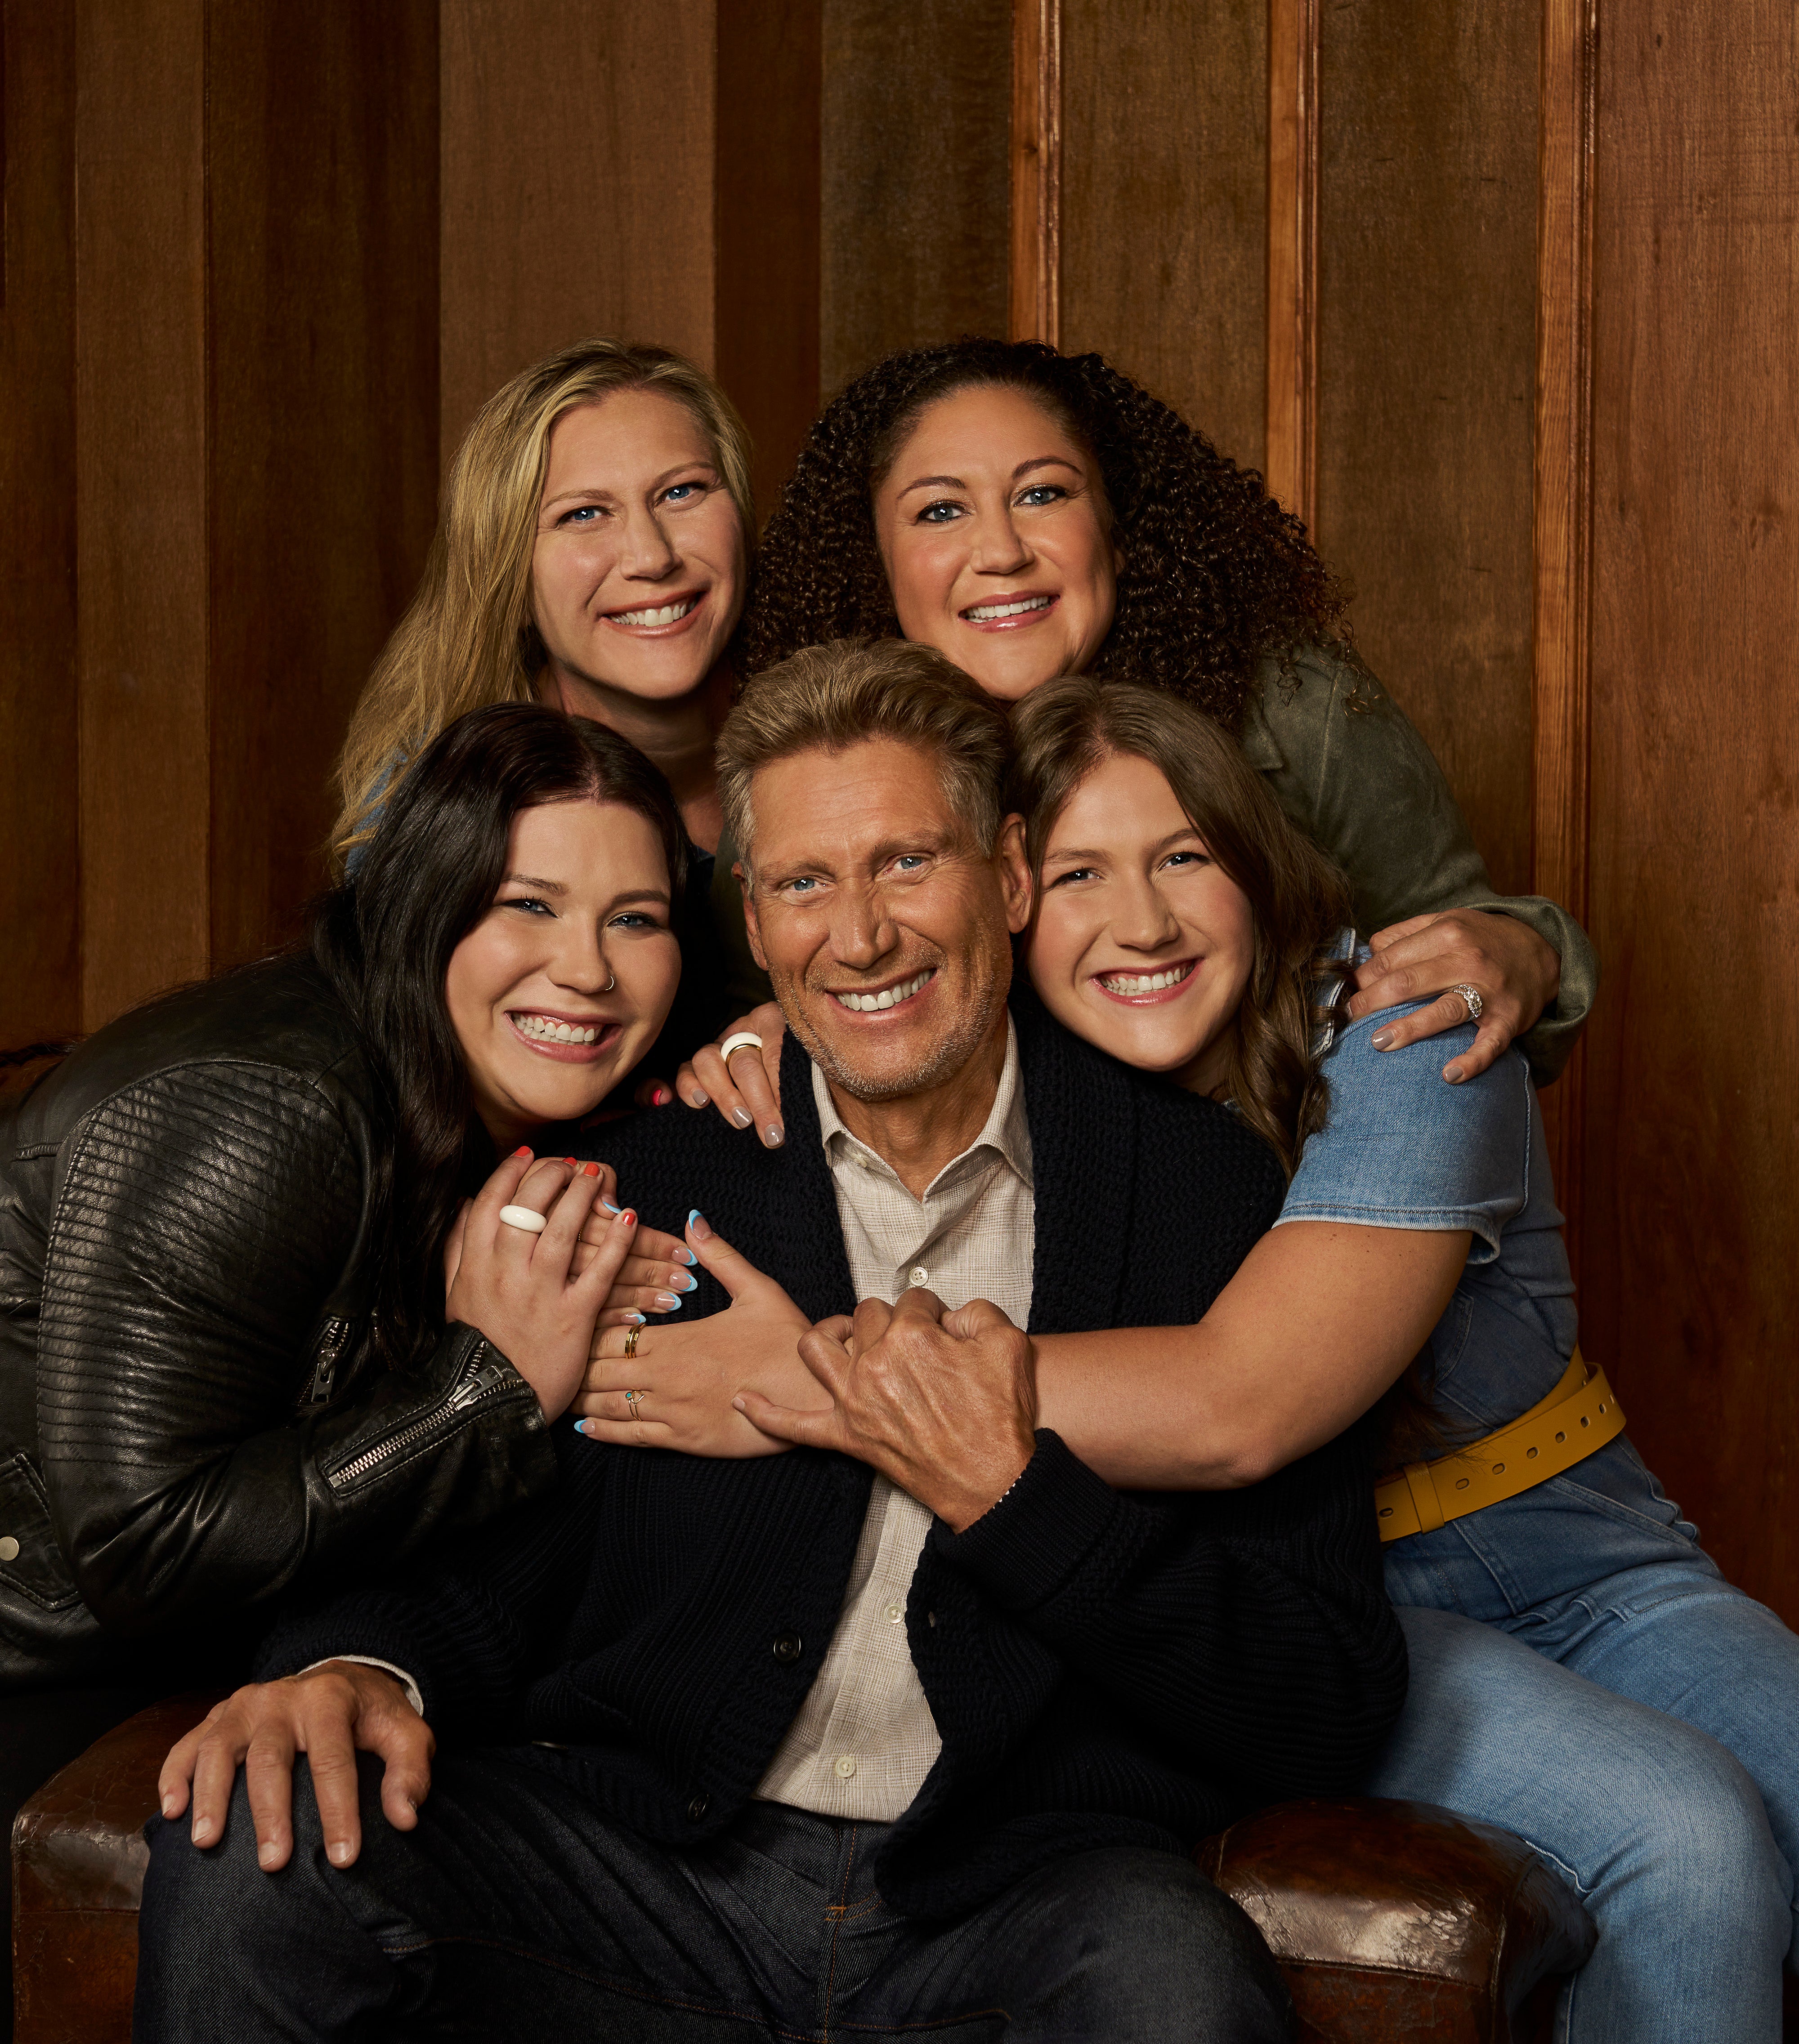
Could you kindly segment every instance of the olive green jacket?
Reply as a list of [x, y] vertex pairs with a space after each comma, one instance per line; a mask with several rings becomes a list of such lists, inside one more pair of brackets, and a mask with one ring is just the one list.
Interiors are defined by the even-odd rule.
[[1598, 982], [1597, 960], [1585, 931], [1563, 908], [1543, 897], [1498, 895], [1436, 758], [1404, 713], [1364, 667], [1312, 647], [1297, 655], [1291, 674], [1283, 678], [1274, 661], [1267, 662], [1240, 732], [1244, 756], [1265, 775], [1288, 816], [1344, 869], [1354, 890], [1355, 925], [1364, 936], [1406, 917], [1465, 906], [1506, 912], [1533, 928], [1560, 955], [1562, 982], [1555, 1003], [1520, 1041], [1540, 1086], [1559, 1075], [1591, 1009]]
[[[1240, 734], [1244, 755], [1266, 777], [1286, 815], [1343, 869], [1353, 887], [1356, 928], [1365, 936], [1412, 916], [1463, 907], [1504, 912], [1527, 924], [1559, 953], [1563, 967], [1558, 1000], [1520, 1043], [1540, 1086], [1559, 1076], [1591, 1009], [1598, 980], [1597, 961], [1586, 933], [1567, 912], [1547, 898], [1498, 895], [1436, 759], [1403, 712], [1363, 667], [1316, 647], [1300, 652], [1285, 677], [1274, 659], [1265, 663]], [[726, 994], [736, 1016], [772, 996], [748, 947], [739, 886], [732, 873], [736, 847], [721, 840], [713, 878], [712, 911], [726, 962]]]

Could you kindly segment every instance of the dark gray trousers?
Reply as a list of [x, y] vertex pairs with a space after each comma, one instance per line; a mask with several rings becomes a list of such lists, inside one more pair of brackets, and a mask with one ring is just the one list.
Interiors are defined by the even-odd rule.
[[345, 1872], [328, 1865], [303, 1762], [295, 1785], [295, 1854], [280, 1873], [261, 1873], [241, 1777], [221, 1845], [197, 1852], [183, 1823], [152, 1823], [133, 2037], [141, 2044], [419, 2038], [728, 2044], [771, 2039], [1008, 2038], [1019, 2044], [1261, 2042], [1290, 2035], [1290, 2007], [1277, 1970], [1249, 1920], [1180, 1856], [1131, 1847], [1081, 1853], [1039, 1871], [962, 1922], [924, 1926], [892, 1915], [872, 1886], [871, 1862], [885, 1827], [755, 1804], [723, 1838], [692, 1852], [654, 1846], [602, 1815], [583, 1792], [578, 1756], [529, 1747], [440, 1755], [417, 1830], [395, 1833], [379, 1811], [377, 1764], [363, 1761], [362, 1856]]

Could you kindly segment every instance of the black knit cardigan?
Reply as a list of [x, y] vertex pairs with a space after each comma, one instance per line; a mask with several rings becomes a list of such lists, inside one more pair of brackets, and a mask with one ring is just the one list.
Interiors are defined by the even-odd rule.
[[[1047, 1431], [1007, 1498], [959, 1535], [935, 1524], [912, 1583], [906, 1616], [909, 1648], [943, 1740], [941, 1758], [880, 1850], [876, 1880], [890, 1907], [921, 1918], [963, 1913], [1050, 1858], [1101, 1844], [1188, 1846], [1252, 1805], [1297, 1794], [1343, 1792], [1361, 1776], [1399, 1711], [1406, 1682], [1403, 1641], [1383, 1592], [1367, 1443], [1360, 1429], [1251, 1489], [1160, 1496], [1114, 1491]], [[264, 1647], [263, 1673], [287, 1673], [336, 1653], [371, 1654], [412, 1670], [444, 1741], [536, 1739], [575, 1748], [595, 1801], [644, 1835], [678, 1847], [713, 1838], [744, 1807], [817, 1675], [840, 1612], [871, 1486], [866, 1466], [820, 1450], [736, 1462], [601, 1445], [559, 1427], [561, 1485], [429, 1577], [290, 1616]], [[1267, 1151], [1225, 1110], [1128, 1070], [1064, 1034], [1028, 996], [1015, 997], [1036, 1199], [1032, 1329], [1047, 1332], [1196, 1320], [1278, 1210], [1280, 1176]], [[782, 1067], [786, 1147], [770, 1153], [708, 1114], [653, 1110], [599, 1132], [627, 1197], [651, 1224], [678, 1231], [694, 1205], [817, 1319], [854, 1304], [805, 1057], [789, 1037]], [[704, 1274], [685, 1311], [705, 1316], [728, 1302]]]

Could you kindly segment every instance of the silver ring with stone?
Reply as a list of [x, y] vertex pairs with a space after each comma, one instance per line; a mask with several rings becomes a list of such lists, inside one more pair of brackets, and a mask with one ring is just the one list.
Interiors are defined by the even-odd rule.
[[1482, 1018], [1484, 1005], [1482, 997], [1475, 987], [1467, 983], [1459, 983], [1447, 990], [1462, 997], [1466, 1006], [1467, 1022], [1478, 1024]]

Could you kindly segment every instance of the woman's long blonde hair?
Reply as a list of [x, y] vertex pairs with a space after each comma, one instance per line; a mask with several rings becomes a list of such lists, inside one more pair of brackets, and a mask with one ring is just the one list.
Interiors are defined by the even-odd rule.
[[712, 444], [718, 471], [743, 521], [746, 551], [753, 555], [755, 537], [748, 434], [736, 409], [715, 380], [684, 357], [667, 348], [598, 338], [578, 342], [521, 372], [488, 399], [463, 436], [444, 485], [439, 523], [417, 594], [385, 646], [354, 712], [337, 771], [341, 809], [331, 840], [334, 866], [368, 834], [393, 773], [458, 717], [490, 702], [532, 701], [547, 655], [532, 617], [531, 586], [536, 524], [553, 426], [568, 412], [623, 390], [653, 388], [684, 405]]
[[1140, 757], [1160, 770], [1212, 858], [1249, 899], [1255, 939], [1251, 975], [1236, 1017], [1226, 1089], [1244, 1120], [1272, 1147], [1290, 1178], [1307, 1136], [1324, 1124], [1329, 1094], [1312, 1046], [1322, 1019], [1317, 997], [1332, 941], [1351, 919], [1350, 886], [1339, 869], [1292, 824], [1235, 742], [1199, 709], [1161, 689], [1084, 676], [1061, 677], [1029, 693], [1011, 712], [1014, 754], [1004, 806], [1024, 817], [1026, 857], [1038, 883], [1051, 828], [1077, 788], [1108, 757]]

